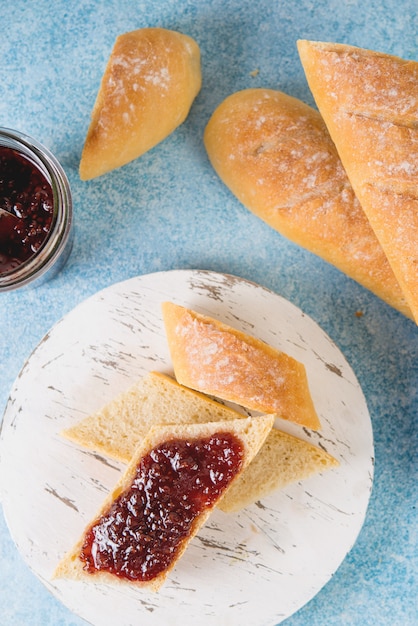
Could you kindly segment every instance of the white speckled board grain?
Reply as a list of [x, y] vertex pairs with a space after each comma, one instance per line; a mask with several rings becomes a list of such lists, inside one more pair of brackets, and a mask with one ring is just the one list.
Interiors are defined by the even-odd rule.
[[[309, 601], [332, 576], [354, 543], [363, 523], [373, 481], [373, 439], [369, 414], [360, 385], [343, 355], [316, 323], [282, 297], [258, 285], [230, 275], [198, 270], [177, 270], [140, 276], [114, 285], [90, 297], [57, 323], [29, 357], [14, 385], [5, 414], [0, 443], [0, 468], [2, 501], [11, 534], [25, 560], [41, 580], [71, 610], [96, 626], [165, 625], [181, 618], [181, 625], [256, 624], [277, 624]], [[159, 593], [50, 579], [57, 562], [72, 545], [119, 477], [122, 466], [91, 452], [78, 448], [59, 436], [61, 430], [99, 408], [149, 370], [172, 372], [160, 309], [163, 300], [170, 300], [214, 317], [262, 339], [303, 362], [323, 429], [317, 434], [283, 422], [280, 427], [320, 445], [340, 460], [340, 467], [291, 486], [232, 516], [216, 510], [189, 548]]]

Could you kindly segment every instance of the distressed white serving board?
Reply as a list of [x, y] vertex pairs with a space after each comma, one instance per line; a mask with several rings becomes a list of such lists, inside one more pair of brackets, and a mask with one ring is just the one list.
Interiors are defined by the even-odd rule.
[[[0, 491], [5, 514], [13, 539], [29, 566], [53, 594], [78, 615], [97, 626], [160, 625], [275, 625], [298, 610], [316, 594], [330, 578], [353, 545], [363, 523], [371, 491], [373, 476], [373, 440], [370, 418], [360, 385], [341, 352], [314, 322], [293, 305], [273, 292], [240, 278], [206, 271], [178, 270], [137, 277], [101, 291], [77, 307], [53, 327], [27, 361], [15, 383], [4, 416], [0, 442]], [[280, 427], [324, 447], [340, 460], [340, 467], [277, 492], [237, 514], [229, 515], [216, 510], [184, 555], [159, 593], [50, 579], [58, 561], [75, 542], [117, 480], [123, 466], [77, 447], [60, 437], [59, 432], [99, 408], [150, 370], [173, 373], [159, 305], [166, 299], [207, 314], [263, 340], [305, 363], [311, 391], [322, 425], [320, 434], [281, 422]]]

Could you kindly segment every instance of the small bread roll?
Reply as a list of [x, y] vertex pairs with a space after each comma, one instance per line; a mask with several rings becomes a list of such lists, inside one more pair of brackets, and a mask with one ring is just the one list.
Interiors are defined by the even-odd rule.
[[92, 179], [132, 161], [149, 150], [164, 139], [186, 119], [192, 104], [201, 87], [200, 51], [198, 44], [190, 37], [177, 32], [160, 28], [144, 28], [121, 35], [117, 38], [104, 73], [94, 107], [81, 159], [79, 173], [82, 180]]
[[418, 63], [390, 55], [343, 44], [320, 42], [298, 41], [298, 50], [308, 83], [335, 145], [352, 186], [390, 263], [416, 321], [418, 323], [418, 77]]
[[247, 208], [284, 236], [329, 262], [407, 316], [412, 317], [404, 295], [384, 253], [352, 188], [324, 122], [319, 113], [298, 99], [272, 89], [248, 89], [229, 96], [217, 107], [205, 129], [204, 140], [209, 159], [220, 178], [241, 202]]

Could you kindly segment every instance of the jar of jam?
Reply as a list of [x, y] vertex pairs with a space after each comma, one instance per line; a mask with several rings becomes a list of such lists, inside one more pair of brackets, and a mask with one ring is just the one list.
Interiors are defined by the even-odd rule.
[[6, 128], [0, 128], [0, 292], [28, 286], [35, 286], [54, 276], [65, 264], [72, 247], [72, 201], [69, 183], [63, 168], [52, 153], [38, 142], [28, 136]]

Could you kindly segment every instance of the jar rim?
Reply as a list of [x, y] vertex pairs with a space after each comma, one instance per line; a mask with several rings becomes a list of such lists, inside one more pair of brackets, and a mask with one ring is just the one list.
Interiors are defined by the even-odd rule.
[[56, 262], [68, 245], [73, 224], [72, 197], [69, 183], [66, 173], [57, 159], [48, 148], [27, 134], [8, 128], [0, 127], [0, 145], [14, 149], [33, 161], [35, 166], [39, 168], [46, 175], [52, 188], [54, 212], [50, 232], [38, 251], [26, 260], [7, 272], [0, 273], [0, 292], [13, 289], [27, 285], [45, 274]]

